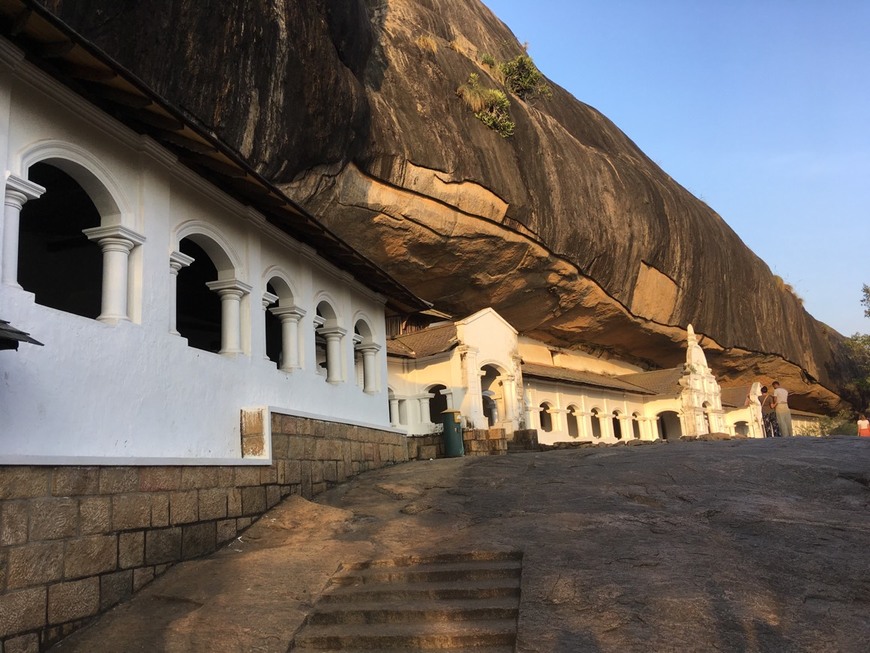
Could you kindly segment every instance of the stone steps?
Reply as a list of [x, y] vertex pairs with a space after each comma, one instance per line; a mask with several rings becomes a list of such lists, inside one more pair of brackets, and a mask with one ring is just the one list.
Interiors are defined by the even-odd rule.
[[451, 554], [381, 560], [343, 567], [295, 637], [290, 649], [296, 653], [352, 651], [473, 651], [477, 653], [506, 653], [514, 651], [520, 593], [521, 553], [477, 552], [469, 554]]

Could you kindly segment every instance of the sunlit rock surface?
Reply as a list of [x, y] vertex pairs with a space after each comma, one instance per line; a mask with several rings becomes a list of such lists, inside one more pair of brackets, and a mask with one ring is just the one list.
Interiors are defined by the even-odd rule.
[[44, 4], [245, 156], [260, 172], [321, 218], [328, 227], [438, 308], [460, 316], [490, 304], [522, 332], [558, 345], [575, 346], [656, 366], [680, 364], [686, 326], [692, 322], [723, 385], [779, 378], [794, 394], [795, 407], [833, 407], [847, 367], [840, 336], [805, 313], [801, 303], [710, 207], [698, 200], [665, 173], [607, 118], [554, 84], [552, 97], [529, 103], [510, 95], [515, 134], [505, 139], [480, 123], [455, 92], [475, 72], [486, 86], [500, 87], [481, 55], [504, 61], [523, 52], [514, 35], [479, 0], [275, 0], [257, 5], [229, 0], [218, 4], [193, 1], [120, 3], [109, 0], [52, 0]]

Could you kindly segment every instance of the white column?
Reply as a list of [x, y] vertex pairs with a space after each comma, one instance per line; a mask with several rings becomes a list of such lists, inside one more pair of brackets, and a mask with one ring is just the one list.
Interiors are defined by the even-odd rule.
[[[264, 360], [270, 360], [268, 353], [268, 348], [265, 335], [266, 333], [265, 312], [271, 304], [275, 303], [280, 298], [275, 294], [264, 290], [261, 301], [264, 313], [263, 328], [262, 332], [263, 334], [262, 343]], [[284, 361], [283, 346], [283, 341], [282, 344], [282, 350], [280, 358], [282, 362]], [[283, 327], [282, 329], [282, 341], [283, 339]], [[283, 365], [281, 367], [283, 370]]]
[[396, 428], [399, 426], [399, 400], [394, 397], [389, 397], [389, 405], [390, 421], [391, 427]]
[[320, 328], [320, 332], [326, 340], [327, 374], [327, 382], [335, 384], [342, 382], [341, 363], [341, 342], [343, 337], [346, 333], [346, 329], [339, 327]]
[[356, 346], [356, 350], [361, 352], [363, 359], [363, 374], [364, 380], [363, 387], [363, 391], [367, 393], [372, 394], [377, 392], [376, 355], [380, 349], [380, 345], [373, 343], [361, 344]]
[[145, 237], [123, 226], [113, 225], [82, 230], [88, 239], [95, 242], [101, 247], [103, 258], [101, 312], [97, 319], [104, 322], [115, 323], [122, 320], [129, 320], [128, 307], [129, 253], [135, 247], [145, 242]]
[[467, 422], [474, 428], [479, 428], [485, 423], [482, 400], [481, 377], [482, 373], [477, 364], [477, 350], [467, 346], [459, 350], [463, 362], [464, 380], [466, 388], [465, 405]]
[[7, 172], [6, 177], [4, 207], [4, 218], [0, 226], [0, 280], [4, 284], [20, 288], [17, 279], [19, 243], [20, 213], [23, 206], [28, 200], [37, 199], [45, 192], [45, 188]]
[[501, 421], [510, 423], [512, 429], [516, 424], [516, 383], [514, 375], [505, 375], [498, 377], [502, 384], [502, 393], [505, 411], [505, 414], [501, 416]]
[[220, 296], [222, 320], [221, 327], [221, 345], [220, 354], [231, 355], [243, 353], [241, 347], [241, 325], [240, 318], [241, 298], [250, 292], [252, 287], [235, 279], [208, 282], [206, 286]]
[[[439, 391], [441, 395], [445, 396], [446, 400], [447, 410], [455, 410], [454, 406], [453, 389], [447, 388]], [[441, 419], [440, 414], [436, 419]]]
[[428, 394], [418, 395], [417, 400], [419, 405], [420, 423], [431, 427], [435, 423], [433, 418], [438, 419], [442, 416], [432, 416], [430, 410], [430, 400], [434, 395], [426, 393]]
[[304, 310], [295, 306], [283, 307], [280, 306], [269, 309], [271, 313], [281, 320], [282, 336], [282, 361], [281, 370], [287, 372], [300, 368], [299, 358], [298, 333], [298, 327], [299, 321], [306, 313]]
[[188, 255], [178, 252], [170, 252], [170, 271], [171, 277], [170, 282], [169, 313], [169, 332], [173, 335], [180, 335], [177, 329], [177, 279], [178, 273], [182, 268], [187, 267], [193, 263], [195, 259]]

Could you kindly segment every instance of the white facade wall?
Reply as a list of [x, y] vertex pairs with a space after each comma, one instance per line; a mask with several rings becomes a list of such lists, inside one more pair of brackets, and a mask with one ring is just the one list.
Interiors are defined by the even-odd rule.
[[[90, 182], [83, 185], [100, 211], [103, 225], [120, 225], [145, 239], [129, 254], [128, 320], [93, 320], [35, 304], [33, 294], [11, 284], [0, 284], [0, 316], [45, 344], [0, 353], [0, 465], [31, 462], [170, 461], [204, 464], [240, 458], [240, 408], [266, 405], [328, 419], [384, 427], [389, 426], [383, 299], [265, 222], [264, 218], [203, 181], [153, 142], [130, 131], [21, 60], [18, 51], [0, 41], [0, 167], [7, 178], [27, 179], [29, 165], [43, 160], [88, 170]], [[178, 250], [180, 239], [193, 233], [206, 234], [223, 249], [232, 269], [223, 269], [216, 259], [220, 279], [235, 279], [251, 289], [240, 299], [240, 353], [223, 355], [191, 348], [181, 336], [171, 334], [175, 277], [170, 272], [170, 255]], [[280, 276], [292, 290], [294, 304], [306, 312], [299, 320], [299, 368], [285, 373], [265, 357], [263, 294], [271, 277]], [[314, 365], [314, 315], [318, 301], [329, 300], [345, 333], [341, 343], [341, 381], [329, 384]], [[373, 389], [363, 392], [354, 369], [353, 330], [359, 318], [369, 324], [376, 347]], [[0, 243], [10, 232], [0, 221]]]
[[[644, 405], [642, 396], [631, 396], [621, 392], [527, 378], [524, 381], [528, 428], [537, 428], [539, 442], [546, 444], [576, 440], [611, 443], [633, 439], [635, 431], [632, 422], [637, 414], [640, 439], [655, 439], [654, 418], [648, 418], [648, 408]], [[543, 430], [541, 424], [542, 404], [547, 404], [553, 429], [548, 432]], [[575, 411], [578, 430], [577, 436], [572, 436], [569, 431], [569, 411], [572, 407]], [[593, 435], [593, 410], [597, 410], [600, 416], [600, 438]], [[616, 410], [620, 421], [621, 438], [617, 439], [612, 419]]]
[[611, 358], [600, 357], [580, 351], [572, 351], [560, 348], [556, 348], [536, 340], [526, 337], [519, 337], [518, 342], [518, 348], [524, 362], [560, 367], [609, 375], [618, 375], [629, 374], [643, 371], [641, 367]]
[[457, 350], [453, 349], [448, 352], [421, 360], [391, 358], [388, 362], [388, 376], [390, 383], [391, 418], [393, 427], [401, 430], [409, 435], [420, 435], [434, 432], [440, 422], [440, 415], [429, 415], [429, 399], [432, 395], [431, 388], [436, 385], [443, 385], [452, 392], [447, 401], [448, 406], [460, 406], [465, 396], [465, 390], [457, 384], [461, 376], [461, 361]]

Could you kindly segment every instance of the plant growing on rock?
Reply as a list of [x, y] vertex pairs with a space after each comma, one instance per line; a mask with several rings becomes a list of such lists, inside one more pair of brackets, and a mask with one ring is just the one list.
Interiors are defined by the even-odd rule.
[[468, 81], [457, 89], [457, 95], [462, 98], [468, 107], [473, 111], [476, 118], [505, 138], [512, 136], [516, 125], [510, 117], [509, 111], [510, 103], [505, 93], [497, 89], [483, 87], [480, 82], [478, 74], [473, 72], [469, 77]]
[[502, 63], [499, 67], [503, 75], [505, 84], [510, 91], [522, 99], [527, 101], [540, 97], [552, 97], [552, 91], [528, 54], [523, 53], [512, 60]]

